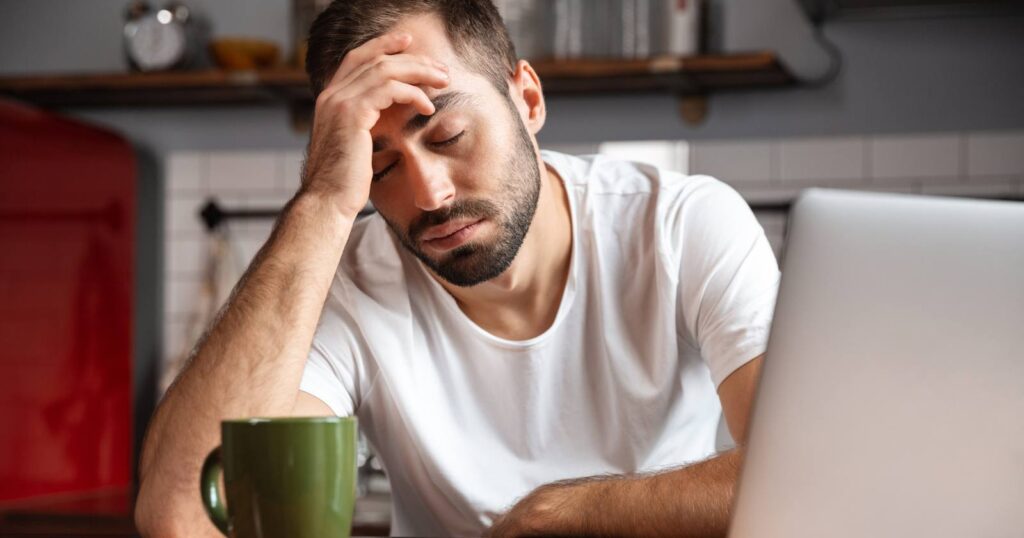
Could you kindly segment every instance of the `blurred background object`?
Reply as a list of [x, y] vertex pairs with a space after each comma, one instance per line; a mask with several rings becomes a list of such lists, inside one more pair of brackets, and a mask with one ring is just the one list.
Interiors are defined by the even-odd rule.
[[172, 1], [157, 10], [144, 0], [131, 1], [125, 10], [124, 41], [125, 57], [131, 70], [144, 72], [199, 69], [207, 66], [205, 51], [208, 29], [204, 21], [198, 17], [182, 2]]
[[280, 64], [280, 52], [277, 45], [270, 41], [248, 38], [236, 38], [219, 38], [212, 40], [209, 46], [210, 51], [217, 66], [226, 70], [251, 70], [272, 68]]
[[291, 0], [292, 9], [291, 18], [291, 31], [290, 42], [292, 46], [292, 64], [300, 69], [305, 69], [306, 43], [310, 27], [318, 14], [330, 4], [330, 0]]
[[134, 457], [153, 402], [154, 357], [159, 356], [157, 254], [159, 239], [156, 184], [140, 184], [138, 156], [130, 143], [115, 133], [9, 102], [0, 103], [0, 273], [4, 300], [0, 302], [0, 479], [0, 502], [57, 494], [85, 494], [132, 486]]

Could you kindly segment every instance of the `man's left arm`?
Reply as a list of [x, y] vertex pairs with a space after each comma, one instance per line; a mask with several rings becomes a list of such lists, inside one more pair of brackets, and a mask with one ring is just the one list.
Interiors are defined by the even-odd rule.
[[720, 384], [718, 391], [729, 430], [740, 447], [694, 464], [654, 474], [595, 477], [562, 481], [542, 486], [520, 501], [493, 525], [490, 536], [571, 535], [611, 535], [687, 537], [724, 536], [727, 530], [732, 503], [743, 455], [751, 409], [763, 361], [762, 354], [736, 370]]

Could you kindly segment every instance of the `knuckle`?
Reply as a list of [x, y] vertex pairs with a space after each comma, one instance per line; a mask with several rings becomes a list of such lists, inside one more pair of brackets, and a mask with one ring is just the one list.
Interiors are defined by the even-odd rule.
[[346, 101], [340, 98], [336, 95], [331, 95], [322, 99], [318, 98], [316, 106], [317, 109], [326, 111], [333, 110], [344, 110]]
[[388, 93], [393, 96], [399, 96], [399, 97], [407, 95], [407, 86], [399, 81], [391, 79], [384, 85]]
[[317, 97], [315, 101], [315, 108], [320, 109], [328, 107], [331, 100], [333, 96], [333, 93], [325, 91], [322, 91]]
[[352, 113], [356, 108], [355, 103], [350, 99], [343, 100], [338, 100], [333, 106], [338, 113], [342, 115], [346, 115]]
[[371, 67], [374, 71], [376, 73], [380, 75], [386, 75], [390, 74], [393, 69], [392, 63], [388, 61], [383, 57], [377, 59]]

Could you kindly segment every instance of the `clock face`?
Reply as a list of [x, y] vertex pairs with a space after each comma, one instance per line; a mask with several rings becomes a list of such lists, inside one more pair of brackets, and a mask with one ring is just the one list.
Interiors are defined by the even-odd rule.
[[128, 53], [141, 70], [146, 71], [166, 69], [174, 65], [183, 56], [186, 46], [186, 38], [184, 29], [181, 25], [172, 21], [167, 23], [161, 22], [156, 15], [147, 15], [138, 20], [128, 24], [125, 28], [125, 40]]

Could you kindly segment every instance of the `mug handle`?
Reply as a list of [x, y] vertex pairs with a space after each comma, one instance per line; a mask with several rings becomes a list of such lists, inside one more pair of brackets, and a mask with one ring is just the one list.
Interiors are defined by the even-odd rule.
[[229, 533], [229, 523], [226, 508], [219, 491], [218, 480], [223, 471], [220, 445], [212, 450], [203, 463], [200, 479], [200, 492], [204, 507], [208, 516], [212, 522], [226, 537]]

